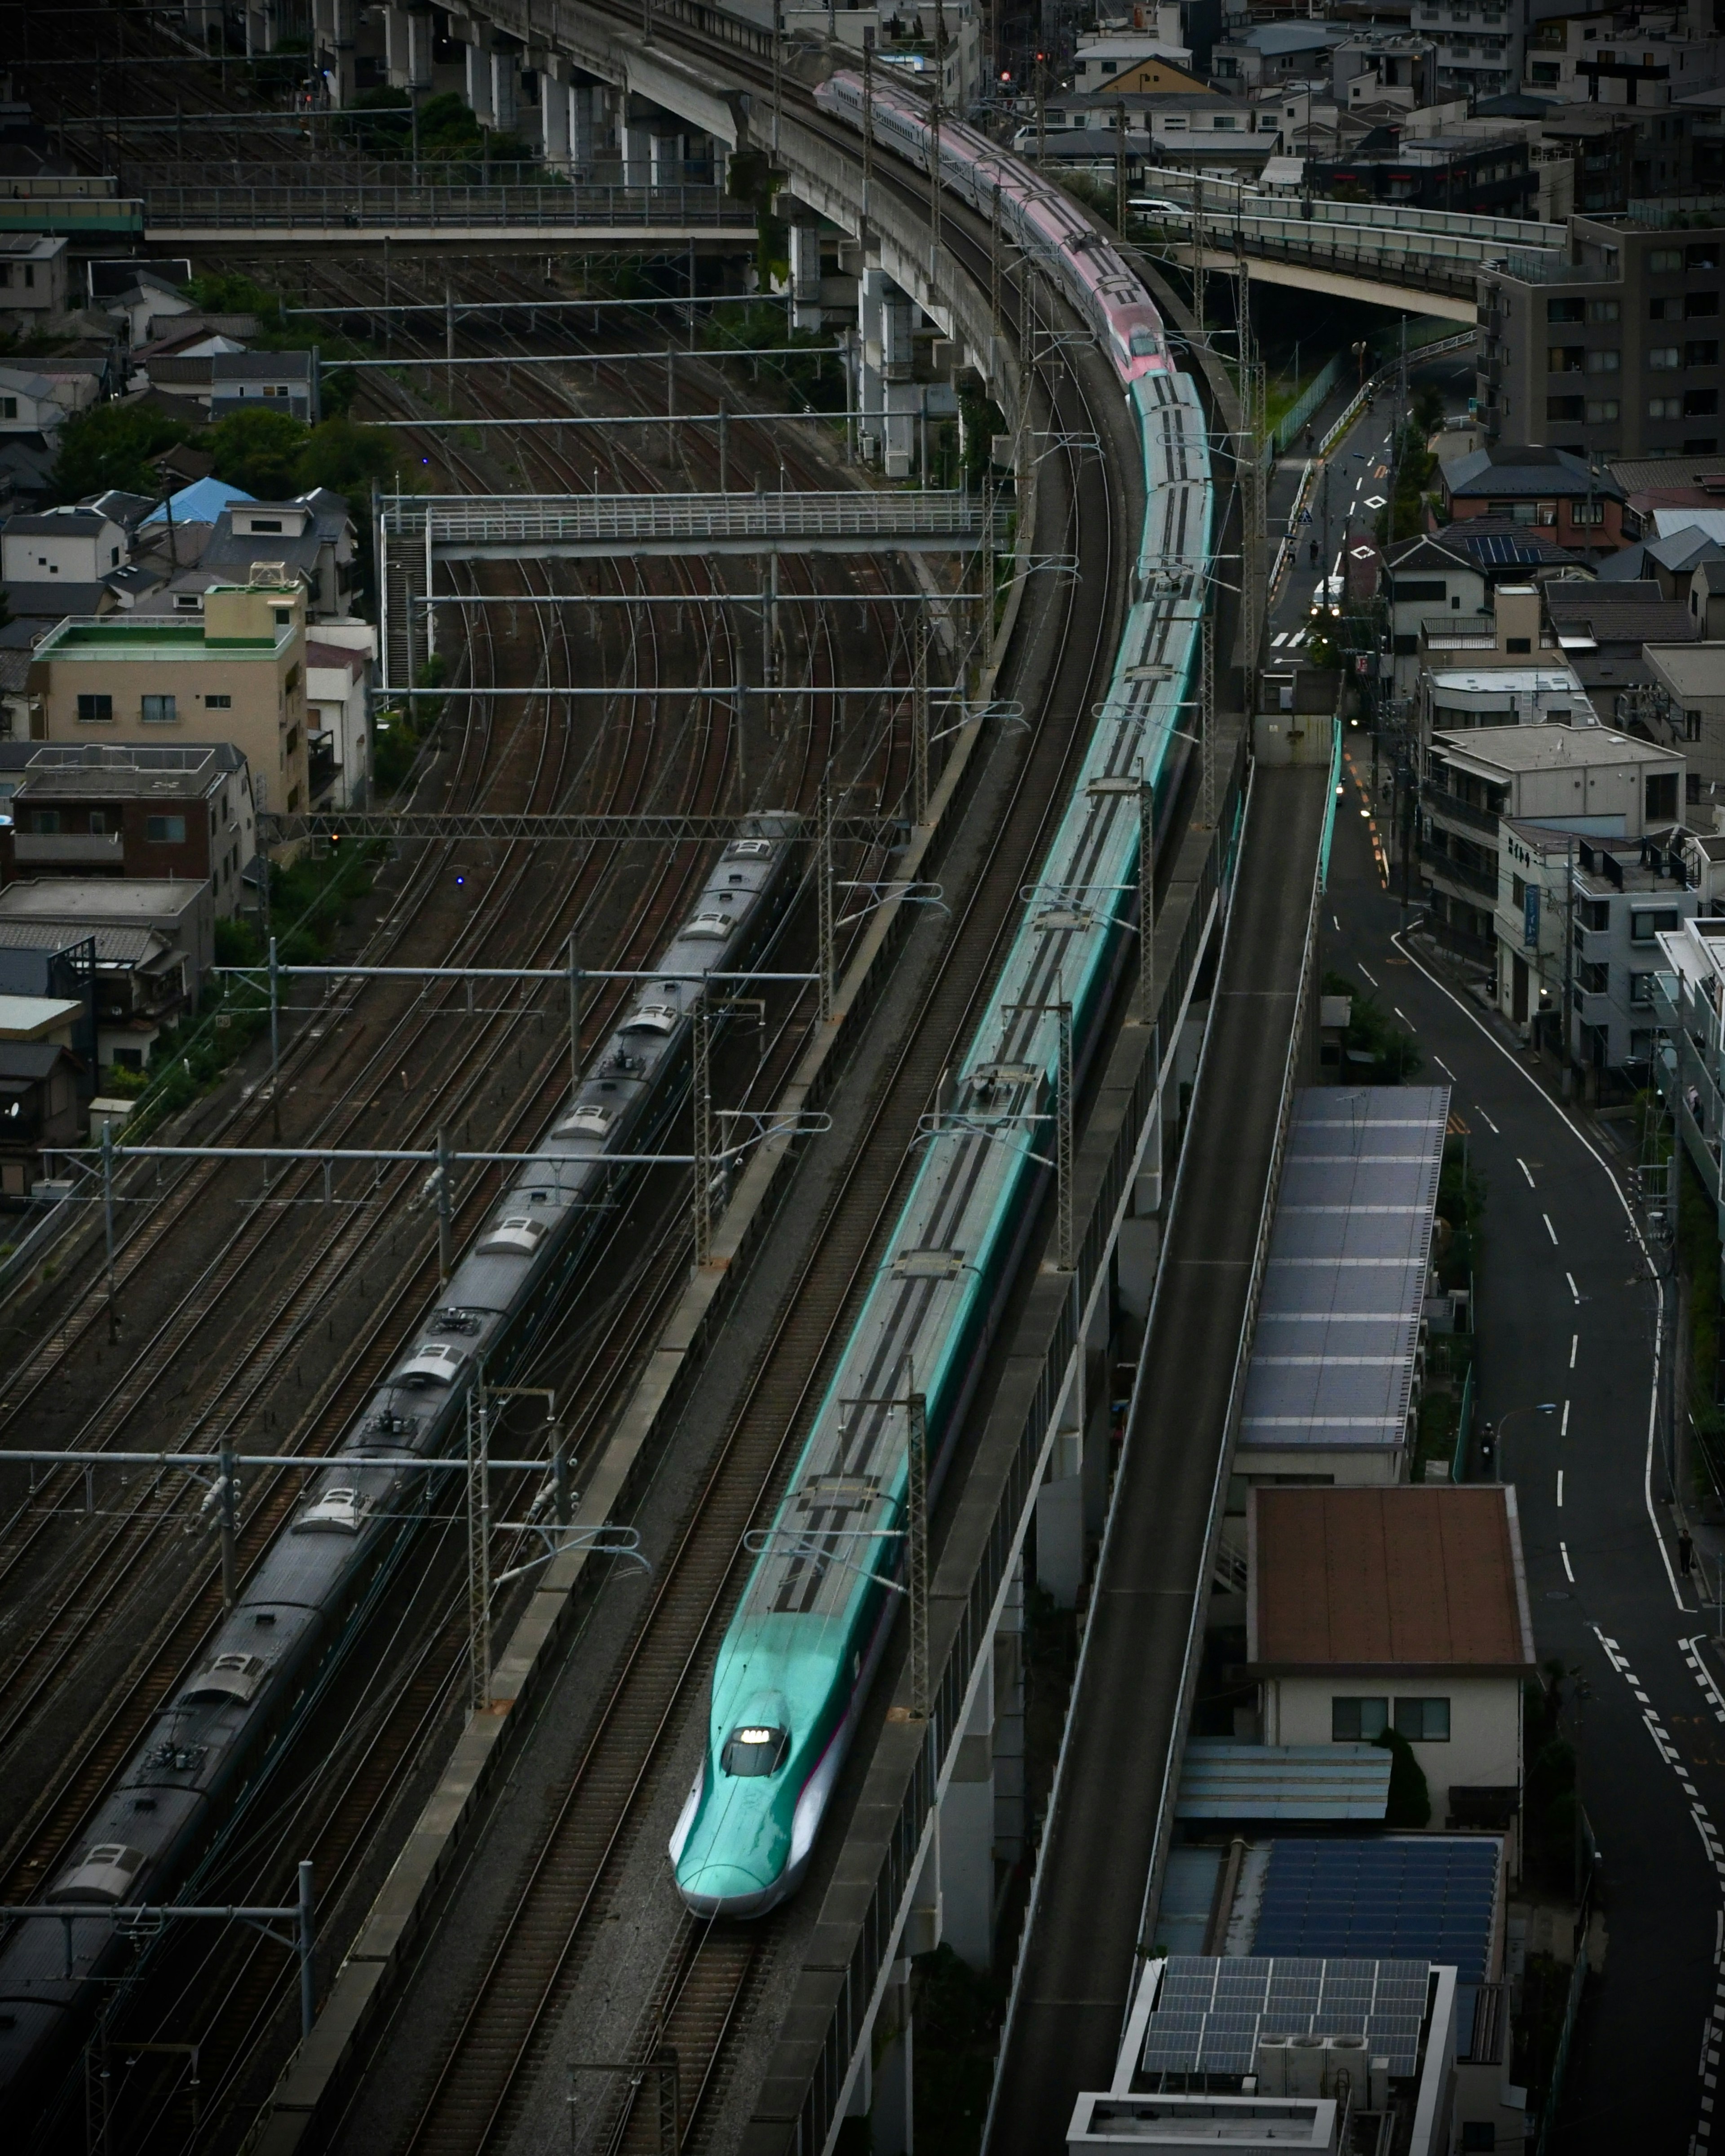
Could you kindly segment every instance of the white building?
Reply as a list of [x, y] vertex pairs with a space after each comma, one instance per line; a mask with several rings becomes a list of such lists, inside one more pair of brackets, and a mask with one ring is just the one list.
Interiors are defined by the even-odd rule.
[[39, 513], [13, 515], [0, 529], [0, 580], [8, 585], [54, 580], [69, 584], [92, 584], [125, 565], [129, 557], [128, 537], [123, 527], [102, 511], [79, 506], [66, 506]]
[[1393, 1729], [1406, 1738], [1428, 1784], [1433, 1828], [1441, 1828], [1457, 1810], [1479, 1811], [1496, 1792], [1506, 1813], [1518, 1808], [1522, 1775], [1522, 1684], [1538, 1670], [1513, 1486], [1405, 1486], [1348, 1488], [1254, 1486], [1248, 1498], [1247, 1666], [1258, 1681], [1262, 1738], [1266, 1746], [1361, 1743]]
[[371, 693], [377, 633], [371, 625], [355, 622], [331, 622], [317, 624], [307, 638], [307, 726], [311, 758], [311, 791], [314, 805], [342, 808], [362, 807], [368, 797], [371, 766]]
[[8, 315], [23, 317], [25, 328], [47, 316], [64, 314], [69, 306], [68, 239], [25, 234], [0, 234], [0, 319]]

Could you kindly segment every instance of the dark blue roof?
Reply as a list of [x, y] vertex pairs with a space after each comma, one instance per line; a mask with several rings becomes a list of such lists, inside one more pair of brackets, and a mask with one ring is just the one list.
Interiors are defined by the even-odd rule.
[[1391, 1837], [1358, 1840], [1278, 1840], [1272, 1845], [1251, 1951], [1257, 1956], [1352, 1957], [1422, 1960], [1456, 1966], [1460, 1984], [1483, 1982], [1489, 1959], [1500, 1846], [1493, 1838]]

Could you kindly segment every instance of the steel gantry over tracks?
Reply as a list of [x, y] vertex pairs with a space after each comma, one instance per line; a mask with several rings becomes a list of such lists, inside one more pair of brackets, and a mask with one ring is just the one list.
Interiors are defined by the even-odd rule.
[[765, 552], [868, 552], [883, 550], [968, 551], [981, 542], [986, 514], [983, 495], [953, 490], [868, 492], [849, 490], [833, 493], [786, 491], [676, 495], [448, 496], [383, 495], [378, 504], [382, 534], [392, 556], [408, 547], [434, 562], [483, 559], [613, 558], [618, 555], [756, 554]]

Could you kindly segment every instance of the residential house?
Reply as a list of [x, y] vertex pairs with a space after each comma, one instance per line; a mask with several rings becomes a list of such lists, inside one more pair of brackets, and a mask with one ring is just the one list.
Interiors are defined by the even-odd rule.
[[[1681, 604], [1665, 598], [1656, 581], [1599, 579], [1554, 582], [1543, 588], [1546, 621], [1565, 662], [1574, 670], [1601, 719], [1648, 737], [1682, 743], [1683, 735], [1665, 732], [1661, 700], [1651, 693], [1652, 676], [1643, 651], [1649, 642], [1686, 642], [1702, 636], [1701, 625]], [[1687, 748], [1690, 798], [1694, 799], [1704, 773], [1692, 748]]]
[[1681, 753], [1599, 725], [1537, 723], [1431, 732], [1425, 753], [1420, 866], [1433, 925], [1441, 938], [1463, 954], [1496, 967], [1500, 957], [1497, 917], [1501, 887], [1501, 851], [1505, 820], [1601, 841], [1631, 842], [1679, 823], [1685, 796], [1685, 760]]
[[195, 1006], [203, 971], [212, 961], [213, 920], [208, 884], [170, 881], [80, 883], [71, 879], [54, 879], [0, 886], [0, 978], [18, 952], [78, 953], [93, 945], [97, 1065], [142, 1069], [163, 1027], [175, 1024]]
[[[1696, 778], [1688, 798], [1701, 808], [1697, 821], [1711, 822], [1725, 806], [1725, 641], [1712, 636], [1670, 643], [1649, 641], [1642, 646], [1653, 706], [1666, 737], [1681, 747]], [[1725, 597], [1713, 597], [1709, 587], [1708, 608], [1725, 611]], [[1725, 563], [1706, 565], [1716, 572], [1725, 571]]]
[[1368, 1488], [1255, 1486], [1248, 1499], [1247, 1669], [1258, 1683], [1262, 1741], [1271, 1745], [1358, 1744], [1393, 1729], [1407, 1740], [1428, 1784], [1433, 1825], [1476, 1821], [1489, 1810], [1507, 1822], [1518, 1811], [1523, 1777], [1522, 1687], [1538, 1671], [1514, 1486], [1404, 1485]]
[[307, 722], [310, 732], [311, 798], [315, 807], [359, 808], [368, 798], [371, 764], [371, 695], [377, 634], [368, 624], [341, 622], [321, 624], [309, 634], [307, 650]]
[[0, 787], [9, 789], [9, 823], [0, 825], [0, 882], [56, 875], [209, 881], [217, 919], [234, 914], [256, 847], [255, 817], [245, 758], [230, 742], [106, 744], [0, 743]]
[[1203, 82], [1191, 73], [1191, 53], [1182, 46], [1165, 44], [1154, 34], [1132, 33], [1122, 34], [1079, 34], [1073, 59], [1073, 88], [1081, 95], [1110, 90], [1203, 90]]
[[317, 360], [316, 352], [216, 353], [212, 361], [210, 415], [214, 421], [238, 409], [250, 408], [253, 399], [260, 399], [297, 418], [316, 424], [321, 417]]
[[[31, 689], [42, 696], [47, 739], [58, 743], [157, 738], [166, 744], [226, 739], [244, 755], [251, 774], [256, 809], [291, 818], [303, 814], [311, 804], [306, 735], [305, 593], [299, 583], [219, 586], [206, 593], [200, 619], [144, 618], [63, 621], [37, 645], [31, 672]], [[275, 858], [290, 857], [292, 849], [270, 848]]]
[[1654, 973], [1660, 963], [1656, 937], [1709, 908], [1725, 888], [1725, 864], [1712, 860], [1708, 837], [1676, 826], [1646, 833], [1639, 842], [1605, 841], [1506, 820], [1501, 838], [1497, 998], [1499, 1009], [1530, 1044], [1559, 1052], [1565, 1031], [1563, 1013], [1568, 1002], [1568, 1056], [1595, 1083], [1609, 1072], [1645, 1085], [1654, 1044]]
[[58, 428], [67, 414], [55, 393], [55, 385], [44, 375], [31, 369], [0, 365], [0, 437], [48, 434]]
[[0, 990], [0, 1196], [14, 1200], [24, 1199], [40, 1174], [43, 1148], [77, 1145], [81, 1137], [80, 1081], [88, 1067], [72, 1044], [88, 1006], [81, 998], [19, 994]]
[[322, 488], [282, 502], [258, 502], [242, 490], [205, 480], [180, 491], [163, 510], [151, 512], [139, 536], [148, 543], [151, 561], [166, 572], [166, 588], [150, 597], [150, 612], [195, 613], [212, 586], [249, 579], [258, 565], [267, 562], [271, 576], [295, 579], [305, 588], [309, 619], [320, 623], [347, 619], [358, 585], [359, 566], [356, 531], [347, 498]]
[[[1544, 620], [1540, 588], [1531, 583], [1505, 583], [1491, 591], [1491, 611], [1467, 615], [1457, 608], [1425, 613], [1420, 619], [1416, 644], [1420, 675], [1465, 664], [1472, 670], [1515, 669], [1519, 661], [1537, 670], [1542, 653], [1556, 650], [1556, 638]], [[1461, 718], [1455, 723], [1480, 723]]]
[[1286, 18], [1243, 26], [1235, 22], [1212, 49], [1210, 74], [1226, 89], [1257, 89], [1268, 85], [1329, 78], [1332, 51], [1350, 35], [1347, 26]]
[[1574, 671], [1554, 655], [1547, 664], [1493, 663], [1492, 627], [1488, 620], [1477, 628], [1479, 665], [1460, 664], [1471, 633], [1464, 628], [1432, 632], [1440, 644], [1447, 637], [1451, 644], [1420, 677], [1420, 740], [1429, 742], [1435, 733], [1519, 726], [1593, 728], [1599, 720]]
[[8, 587], [27, 583], [51, 582], [70, 585], [98, 583], [110, 571], [122, 567], [128, 557], [128, 536], [124, 526], [100, 509], [69, 505], [39, 513], [17, 513], [0, 526], [0, 578]]
[[1495, 443], [1439, 466], [1444, 512], [1455, 523], [1490, 515], [1547, 531], [1558, 546], [1577, 552], [1608, 555], [1640, 535], [1640, 521], [1628, 510], [1624, 490], [1606, 470], [1578, 454], [1542, 446], [1515, 446]]
[[69, 309], [68, 240], [64, 236], [0, 233], [0, 321], [13, 316], [13, 327], [28, 334], [48, 317], [64, 315]]
[[133, 347], [131, 356], [130, 386], [135, 391], [147, 388], [174, 400], [184, 400], [193, 408], [187, 416], [198, 420], [210, 409], [213, 393], [213, 375], [217, 360], [245, 355], [246, 347], [241, 338], [198, 317], [168, 323], [147, 341]]

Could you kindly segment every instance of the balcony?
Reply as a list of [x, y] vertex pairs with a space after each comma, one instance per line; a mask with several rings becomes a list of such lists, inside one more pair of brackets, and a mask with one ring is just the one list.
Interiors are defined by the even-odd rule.
[[15, 858], [19, 868], [39, 866], [62, 869], [75, 867], [119, 871], [124, 864], [121, 833], [47, 833], [18, 831], [13, 835]]
[[1497, 649], [1497, 623], [1493, 616], [1464, 616], [1450, 613], [1423, 617], [1420, 623], [1420, 635], [1429, 650], [1494, 652]]
[[1422, 798], [1433, 814], [1448, 819], [1468, 829], [1489, 834], [1495, 843], [1501, 819], [1499, 812], [1481, 808], [1429, 781], [1422, 786]]
[[1421, 870], [1435, 881], [1473, 897], [1482, 897], [1495, 905], [1498, 896], [1498, 878], [1496, 871], [1480, 868], [1455, 857], [1428, 848], [1421, 850]]

